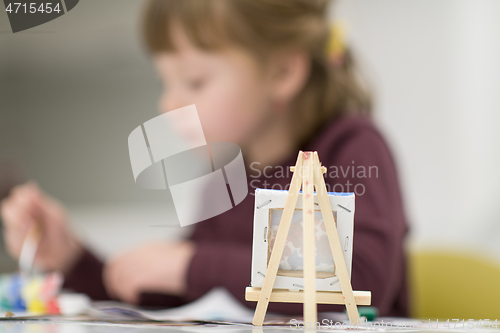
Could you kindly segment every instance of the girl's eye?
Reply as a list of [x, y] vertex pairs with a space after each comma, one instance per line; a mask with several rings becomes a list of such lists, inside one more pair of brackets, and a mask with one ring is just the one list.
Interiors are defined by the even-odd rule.
[[206, 81], [205, 78], [198, 78], [200, 79], [196, 79], [188, 81], [188, 87], [193, 90], [198, 90], [202, 88], [205, 84]]

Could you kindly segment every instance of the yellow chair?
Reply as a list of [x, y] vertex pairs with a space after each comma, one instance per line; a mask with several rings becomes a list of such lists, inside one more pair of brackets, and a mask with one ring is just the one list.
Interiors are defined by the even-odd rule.
[[409, 276], [412, 317], [424, 319], [465, 319], [465, 323], [469, 319], [489, 319], [493, 321], [500, 318], [500, 264], [471, 254], [464, 254], [441, 251], [420, 251], [409, 255]]

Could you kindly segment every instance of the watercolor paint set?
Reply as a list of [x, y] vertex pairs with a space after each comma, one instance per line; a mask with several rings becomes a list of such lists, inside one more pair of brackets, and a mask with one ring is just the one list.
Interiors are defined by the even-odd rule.
[[63, 277], [60, 273], [40, 274], [31, 274], [29, 275], [17, 273], [0, 275], [0, 310], [4, 312], [20, 312], [34, 314], [60, 314], [58, 302], [58, 298], [63, 282]]

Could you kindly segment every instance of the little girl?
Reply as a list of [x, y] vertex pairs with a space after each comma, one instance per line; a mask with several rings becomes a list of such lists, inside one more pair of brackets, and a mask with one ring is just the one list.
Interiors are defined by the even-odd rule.
[[[145, 42], [165, 87], [159, 104], [162, 113], [195, 103], [207, 141], [233, 142], [241, 147], [247, 167], [249, 191], [252, 195], [256, 187], [283, 189], [291, 180], [276, 171], [294, 165], [298, 150], [317, 151], [322, 162], [328, 169], [325, 180], [330, 191], [356, 192], [352, 277], [353, 290], [371, 290], [373, 304], [383, 316], [407, 316], [405, 265], [403, 243], [407, 228], [395, 167], [386, 143], [370, 120], [370, 99], [356, 79], [352, 56], [339, 39], [331, 36], [327, 15], [328, 0], [151, 0], [148, 5], [144, 21]], [[173, 244], [156, 242], [135, 248], [103, 264], [84, 248], [69, 230], [63, 207], [44, 194], [33, 183], [16, 188], [2, 204], [6, 243], [11, 254], [17, 258], [26, 232], [35, 220], [43, 225], [43, 234], [36, 260], [37, 265], [47, 270], [60, 270], [66, 275], [65, 286], [86, 293], [95, 299], [118, 299], [143, 305], [176, 306], [194, 300], [216, 286], [224, 286], [240, 301], [253, 308], [255, 303], [244, 302], [244, 292], [250, 281], [254, 196], [250, 195], [239, 205], [223, 214], [197, 224], [193, 235], [187, 240]], [[269, 311], [295, 314], [303, 312], [300, 304], [270, 303]], [[343, 310], [340, 306], [320, 305], [318, 311]]]

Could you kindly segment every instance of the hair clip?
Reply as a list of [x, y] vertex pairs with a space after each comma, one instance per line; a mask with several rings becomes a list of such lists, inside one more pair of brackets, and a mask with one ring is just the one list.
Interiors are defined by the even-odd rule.
[[330, 28], [330, 33], [329, 40], [327, 46], [327, 55], [328, 61], [336, 67], [340, 67], [344, 64], [346, 49], [346, 31], [345, 24], [341, 21], [335, 21]]

